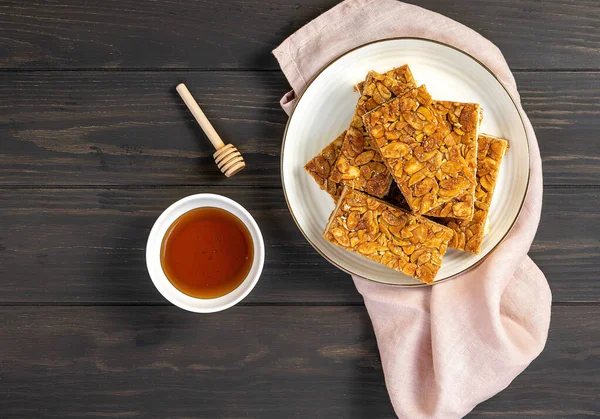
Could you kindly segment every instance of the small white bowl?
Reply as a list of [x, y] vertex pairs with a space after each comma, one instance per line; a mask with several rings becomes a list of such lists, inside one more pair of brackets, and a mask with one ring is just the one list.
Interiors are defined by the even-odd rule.
[[[161, 214], [153, 226], [148, 239], [146, 251], [146, 259], [148, 271], [153, 282], [160, 293], [171, 303], [181, 308], [192, 312], [203, 313], [217, 312], [231, 307], [238, 303], [250, 293], [258, 281], [263, 269], [265, 254], [264, 241], [258, 225], [248, 211], [235, 201], [219, 195], [211, 194], [196, 194], [184, 198], [174, 203]], [[220, 208], [229, 212], [239, 218], [248, 229], [251, 235], [254, 247], [254, 258], [250, 271], [244, 280], [236, 289], [225, 295], [217, 298], [205, 299], [195, 298], [187, 295], [178, 290], [167, 278], [161, 266], [160, 255], [162, 241], [168, 229], [177, 218], [189, 211], [200, 207], [211, 207]]]

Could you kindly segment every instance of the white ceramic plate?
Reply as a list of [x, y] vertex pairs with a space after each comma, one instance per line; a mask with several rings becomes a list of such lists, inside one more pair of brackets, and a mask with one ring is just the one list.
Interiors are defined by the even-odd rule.
[[312, 80], [300, 98], [288, 122], [282, 149], [282, 181], [289, 209], [299, 228], [315, 249], [336, 266], [354, 275], [378, 282], [406, 286], [424, 285], [415, 279], [335, 246], [324, 239], [322, 234], [334, 205], [333, 201], [304, 170], [304, 165], [324, 147], [349, 126], [358, 97], [353, 88], [371, 69], [381, 72], [408, 63], [418, 84], [425, 84], [434, 99], [480, 103], [484, 110], [484, 117], [480, 132], [508, 139], [511, 146], [503, 161], [488, 220], [490, 230], [483, 240], [481, 253], [477, 255], [451, 249], [445, 255], [436, 282], [450, 278], [474, 266], [489, 254], [502, 240], [512, 227], [522, 207], [529, 180], [529, 151], [527, 135], [523, 122], [513, 99], [491, 71], [467, 54], [447, 45], [423, 39], [401, 38], [371, 43], [351, 51], [333, 61]]

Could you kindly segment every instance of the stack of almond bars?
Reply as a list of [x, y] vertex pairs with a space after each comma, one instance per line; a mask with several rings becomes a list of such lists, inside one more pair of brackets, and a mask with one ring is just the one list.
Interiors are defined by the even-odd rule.
[[350, 126], [306, 165], [305, 169], [337, 203], [324, 232], [324, 237], [333, 244], [416, 278], [426, 283], [433, 283], [448, 247], [479, 254], [486, 227], [488, 213], [502, 158], [508, 147], [508, 141], [478, 132], [483, 112], [479, 104], [433, 100], [423, 84], [418, 88], [408, 64], [381, 74], [370, 70], [365, 80], [355, 87], [361, 95]]

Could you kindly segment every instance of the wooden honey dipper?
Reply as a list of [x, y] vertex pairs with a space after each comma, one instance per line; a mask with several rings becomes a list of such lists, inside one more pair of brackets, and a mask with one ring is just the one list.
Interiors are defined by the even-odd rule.
[[185, 85], [182, 83], [175, 88], [208, 138], [216, 150], [213, 156], [218, 167], [226, 177], [230, 177], [242, 170], [245, 166], [244, 160], [241, 154], [236, 147], [231, 144], [224, 145], [224, 143], [195, 100]]

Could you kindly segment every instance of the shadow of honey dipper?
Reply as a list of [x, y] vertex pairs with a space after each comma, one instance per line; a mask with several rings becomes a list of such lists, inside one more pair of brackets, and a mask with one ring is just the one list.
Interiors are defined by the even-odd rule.
[[245, 166], [244, 160], [241, 154], [236, 147], [231, 144], [225, 145], [218, 134], [201, 109], [185, 85], [182, 83], [175, 88], [208, 138], [216, 150], [213, 156], [218, 167], [226, 177], [230, 177], [242, 170]]

